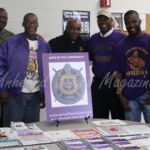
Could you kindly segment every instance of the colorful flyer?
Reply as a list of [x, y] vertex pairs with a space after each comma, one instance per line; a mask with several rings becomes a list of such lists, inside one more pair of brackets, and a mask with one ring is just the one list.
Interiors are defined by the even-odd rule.
[[63, 10], [63, 32], [65, 31], [66, 27], [68, 21], [72, 19], [76, 19], [80, 21], [81, 21], [81, 31], [80, 36], [88, 39], [90, 38], [90, 11], [81, 11], [67, 10]]
[[92, 104], [90, 83], [89, 64], [89, 60], [88, 53], [53, 53], [49, 54], [43, 54], [43, 60], [45, 91], [46, 105], [47, 121], [50, 122], [55, 122], [56, 120], [61, 121], [69, 120], [84, 119], [90, 116], [92, 119], [93, 115]]
[[123, 28], [122, 15], [122, 13], [112, 13], [113, 21], [113, 25], [112, 25], [115, 30], [122, 30]]
[[92, 128], [86, 128], [82, 129], [78, 129], [70, 130], [78, 136], [82, 138], [94, 137], [98, 137], [102, 136], [102, 134]]
[[104, 134], [107, 135], [108, 134], [113, 135], [125, 135], [130, 134], [120, 126], [113, 126], [109, 127], [105, 126], [107, 127], [97, 127], [98, 131], [102, 132], [101, 131], [103, 132], [101, 133], [105, 133], [106, 131], [107, 134]]
[[90, 32], [89, 25], [89, 21], [85, 21], [84, 25], [85, 23], [85, 33], [89, 33]]

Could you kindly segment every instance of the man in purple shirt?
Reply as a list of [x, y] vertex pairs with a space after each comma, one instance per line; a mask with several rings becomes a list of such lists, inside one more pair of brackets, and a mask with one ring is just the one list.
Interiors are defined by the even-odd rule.
[[150, 123], [150, 58], [150, 35], [141, 31], [141, 26], [140, 28], [141, 21], [137, 12], [133, 10], [129, 10], [131, 11], [126, 12], [124, 16], [125, 23], [129, 36], [128, 36], [117, 44], [115, 50], [114, 48], [113, 57], [109, 67], [109, 70], [114, 71], [115, 82], [114, 86], [118, 87], [117, 88], [118, 95], [121, 103], [125, 111], [125, 116], [127, 120], [140, 122], [141, 120], [141, 111], [143, 111], [144, 117], [146, 123]]
[[27, 123], [40, 121], [39, 120], [40, 104], [43, 109], [45, 106], [45, 98], [44, 94], [43, 75], [42, 53], [50, 53], [51, 51], [50, 45], [46, 41], [42, 40], [36, 38], [36, 32], [39, 25], [38, 20], [36, 14], [30, 13], [25, 15], [23, 21], [22, 26], [25, 28], [25, 32], [13, 36], [7, 39], [2, 46], [0, 52], [0, 95], [2, 102], [4, 105], [4, 119], [3, 117], [5, 127], [9, 127], [11, 122], [11, 121], [18, 122], [23, 122]]
[[[7, 38], [9, 38], [9, 37], [14, 35], [15, 34], [11, 32], [5, 29], [5, 28], [7, 24], [8, 19], [8, 15], [7, 11], [3, 8], [0, 8], [0, 47], [1, 47], [3, 43], [4, 43]], [[1, 113], [0, 122], [0, 127], [3, 127], [3, 111], [2, 106], [0, 101], [0, 115]]]
[[109, 111], [111, 111], [111, 115], [112, 119], [125, 119], [124, 114], [124, 112], [116, 93], [116, 89], [112, 85], [105, 83], [108, 79], [111, 74], [108, 70], [108, 68], [112, 55], [112, 51], [117, 43], [121, 40], [126, 37], [126, 35], [122, 33], [114, 31], [112, 28], [112, 25], [113, 21], [111, 13], [107, 10], [103, 10], [98, 13], [97, 17], [97, 21], [100, 32], [96, 33], [97, 34], [92, 35], [89, 41], [89, 45], [88, 48], [90, 59], [93, 63], [92, 69], [94, 76], [91, 89], [92, 89], [92, 93], [93, 111], [94, 118], [104, 118], [108, 119], [109, 117]]

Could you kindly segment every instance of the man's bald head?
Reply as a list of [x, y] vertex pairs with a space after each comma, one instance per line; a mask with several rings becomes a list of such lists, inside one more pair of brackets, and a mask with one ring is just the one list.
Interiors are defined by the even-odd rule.
[[79, 20], [75, 19], [72, 19], [67, 22], [67, 26], [69, 26], [73, 21], [73, 23], [76, 22], [80, 24], [81, 26], [81, 22]]
[[7, 24], [8, 16], [7, 12], [4, 8], [0, 8], [0, 32], [4, 29]]
[[0, 8], [0, 11], [5, 11], [7, 14], [7, 12], [4, 8]]
[[79, 38], [81, 29], [81, 22], [80, 21], [76, 19], [71, 19], [73, 20], [69, 20], [66, 27], [67, 36], [71, 41], [75, 41]]

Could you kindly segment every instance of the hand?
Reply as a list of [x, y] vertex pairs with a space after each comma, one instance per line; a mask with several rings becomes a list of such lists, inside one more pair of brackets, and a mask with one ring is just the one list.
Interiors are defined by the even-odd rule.
[[150, 105], [150, 89], [148, 92], [149, 94], [147, 98], [143, 100], [145, 105]]
[[0, 97], [1, 103], [5, 105], [8, 104], [8, 91], [3, 91], [5, 92], [0, 93]]
[[37, 34], [36, 33], [36, 38], [41, 40], [45, 40], [44, 39], [41, 35]]
[[45, 102], [45, 98], [44, 97], [41, 105], [40, 108], [45, 108], [46, 104]]
[[125, 97], [121, 96], [123, 97], [119, 98], [124, 110], [128, 112], [132, 111], [132, 110], [128, 101]]

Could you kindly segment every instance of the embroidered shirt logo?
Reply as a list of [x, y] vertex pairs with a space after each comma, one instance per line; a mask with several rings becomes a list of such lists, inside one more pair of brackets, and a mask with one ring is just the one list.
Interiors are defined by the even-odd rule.
[[0, 39], [0, 46], [3, 46], [1, 45], [5, 42], [4, 41]]
[[83, 51], [82, 47], [79, 47], [79, 51]]

